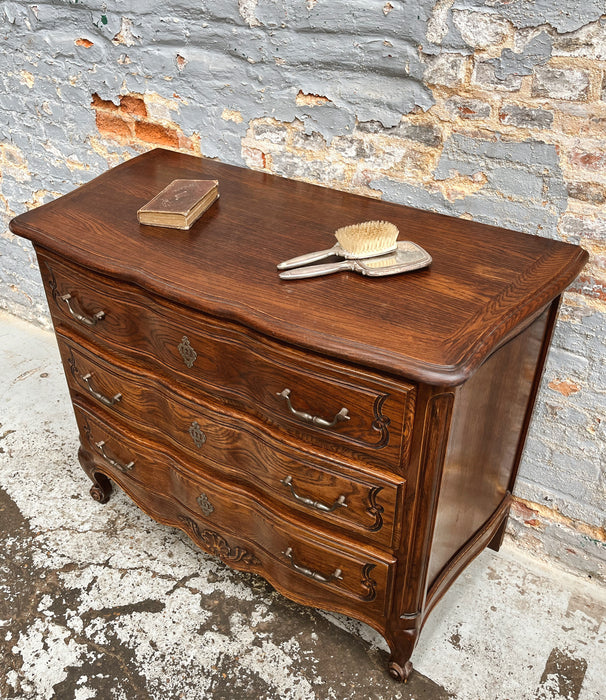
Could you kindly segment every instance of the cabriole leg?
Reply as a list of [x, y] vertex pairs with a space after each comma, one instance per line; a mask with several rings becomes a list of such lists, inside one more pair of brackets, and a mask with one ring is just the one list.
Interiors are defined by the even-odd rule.
[[402, 682], [407, 682], [413, 670], [413, 666], [410, 660], [418, 635], [417, 629], [407, 629], [397, 630], [386, 637], [391, 651], [391, 655], [388, 666], [389, 674], [396, 680]]
[[94, 462], [87, 451], [80, 447], [78, 454], [79, 461], [84, 471], [93, 483], [90, 492], [91, 497], [96, 501], [102, 504], [108, 502], [112, 491], [112, 486], [108, 477], [96, 470]]

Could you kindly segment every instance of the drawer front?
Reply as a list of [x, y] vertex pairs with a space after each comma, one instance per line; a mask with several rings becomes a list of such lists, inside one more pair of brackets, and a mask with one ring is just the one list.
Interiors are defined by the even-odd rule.
[[197, 464], [208, 465], [235, 478], [247, 481], [250, 487], [279, 501], [288, 508], [332, 526], [341, 527], [388, 547], [395, 547], [397, 515], [404, 493], [404, 482], [383, 476], [364, 474], [334, 460], [322, 460], [275, 437], [264, 427], [192, 400], [175, 396], [152, 376], [133, 373], [126, 368], [102, 359], [59, 332], [59, 345], [72, 394], [83, 394], [96, 406], [111, 412], [162, 444], [169, 443], [171, 447], [187, 454], [190, 470], [195, 471]]
[[231, 566], [257, 571], [285, 595], [303, 603], [354, 614], [362, 619], [385, 615], [389, 603], [395, 560], [391, 557], [327, 537], [324, 533], [288, 521], [233, 484], [215, 482], [210, 474], [196, 478], [187, 472], [181, 463], [155, 445], [132, 433], [126, 434], [91, 414], [84, 406], [76, 404], [75, 409], [83, 447], [100, 471], [112, 478], [145, 510], [157, 519], [183, 529], [204, 549], [218, 556]]
[[414, 401], [414, 387], [336, 363], [283, 347], [246, 329], [171, 305], [133, 287], [76, 269], [40, 255], [40, 261], [56, 328], [66, 326], [95, 344], [103, 344], [117, 354], [132, 357], [171, 380], [221, 400], [317, 448], [343, 456], [356, 456], [374, 464], [399, 471], [406, 464]]

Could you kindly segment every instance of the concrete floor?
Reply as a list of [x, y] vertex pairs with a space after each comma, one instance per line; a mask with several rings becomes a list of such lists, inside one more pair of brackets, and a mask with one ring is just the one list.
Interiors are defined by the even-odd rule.
[[369, 627], [344, 617], [302, 607], [283, 598], [260, 577], [231, 571], [217, 560], [200, 552], [182, 532], [154, 523], [118, 490], [104, 507], [89, 499], [89, 482], [77, 463], [77, 433], [53, 335], [0, 313], [0, 698], [32, 699], [226, 699], [370, 699], [569, 700], [606, 699], [606, 592], [596, 585], [529, 559], [507, 541], [499, 554], [486, 550], [457, 581], [429, 619], [413, 658], [416, 671], [408, 684], [399, 686], [386, 674], [386, 645]]

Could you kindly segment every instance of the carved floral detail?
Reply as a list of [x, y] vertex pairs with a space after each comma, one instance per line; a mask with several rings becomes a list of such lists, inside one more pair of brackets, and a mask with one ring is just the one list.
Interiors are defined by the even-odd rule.
[[375, 532], [381, 529], [383, 525], [383, 519], [382, 514], [384, 510], [383, 506], [377, 504], [376, 500], [378, 495], [384, 488], [379, 486], [370, 489], [368, 496], [368, 501], [369, 505], [366, 510], [366, 511], [370, 516], [375, 518], [374, 524], [368, 528], [370, 532]]
[[54, 274], [48, 262], [44, 262], [47, 268], [50, 276], [49, 282], [49, 286], [53, 299], [57, 302], [58, 291], [58, 287], [56, 279]]
[[389, 398], [390, 394], [382, 394], [376, 397], [373, 407], [374, 419], [372, 423], [372, 429], [381, 433], [381, 438], [374, 446], [378, 448], [385, 447], [389, 441], [389, 431], [390, 419], [382, 414], [382, 408], [385, 401]]
[[247, 565], [252, 566], [261, 564], [260, 560], [253, 554], [244, 548], [237, 546], [231, 546], [226, 539], [214, 531], [207, 529], [201, 529], [197, 522], [193, 519], [187, 516], [180, 516], [180, 519], [188, 532], [193, 538], [199, 542], [201, 546], [212, 554], [227, 562], [241, 562]]
[[366, 595], [361, 599], [366, 602], [372, 602], [376, 597], [376, 591], [377, 583], [370, 575], [375, 566], [374, 564], [364, 564], [362, 571], [362, 577], [361, 581], [362, 587], [367, 591]]
[[76, 360], [74, 356], [73, 352], [70, 347], [70, 355], [68, 359], [68, 363], [70, 370], [70, 371], [74, 377], [75, 378], [77, 378], [78, 369], [77, 368]]
[[92, 430], [88, 421], [85, 417], [83, 420], [83, 432], [84, 432], [89, 443], [92, 444], [93, 442]]

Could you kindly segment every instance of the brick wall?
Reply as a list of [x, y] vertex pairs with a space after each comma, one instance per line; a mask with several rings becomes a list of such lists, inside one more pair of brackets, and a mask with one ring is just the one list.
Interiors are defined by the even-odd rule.
[[606, 16], [603, 0], [389, 0], [289, 0], [138, 1], [52, 0], [35, 4], [0, 1], [0, 306], [42, 325], [50, 323], [29, 244], [11, 236], [6, 227], [12, 215], [50, 200], [134, 154], [159, 145], [354, 192], [581, 244], [592, 254], [588, 267], [566, 294], [517, 487], [518, 501], [509, 531], [522, 545], [589, 575], [605, 577], [606, 413], [606, 232]]

